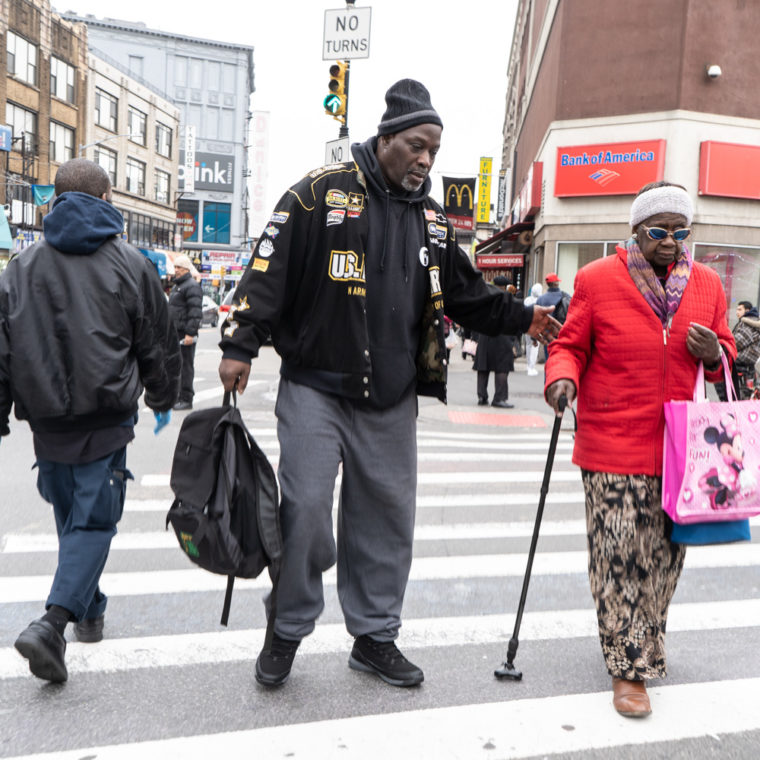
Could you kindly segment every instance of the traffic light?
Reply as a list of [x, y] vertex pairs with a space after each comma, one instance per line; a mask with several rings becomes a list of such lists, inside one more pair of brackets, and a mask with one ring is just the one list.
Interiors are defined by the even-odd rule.
[[349, 62], [345, 61], [337, 61], [331, 65], [329, 70], [330, 78], [328, 86], [329, 94], [324, 98], [323, 105], [326, 113], [342, 123], [346, 124], [346, 118], [348, 91], [348, 78]]

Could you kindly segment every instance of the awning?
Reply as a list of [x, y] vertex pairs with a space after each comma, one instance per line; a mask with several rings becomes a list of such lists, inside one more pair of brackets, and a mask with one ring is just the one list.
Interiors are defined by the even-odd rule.
[[148, 249], [139, 248], [140, 252], [148, 258], [155, 266], [160, 277], [163, 278], [167, 276], [167, 256], [163, 253]]
[[475, 255], [494, 253], [502, 251], [506, 253], [513, 253], [510, 243], [516, 240], [522, 232], [534, 230], [534, 222], [519, 222], [508, 227], [486, 240], [477, 245], [475, 249]]

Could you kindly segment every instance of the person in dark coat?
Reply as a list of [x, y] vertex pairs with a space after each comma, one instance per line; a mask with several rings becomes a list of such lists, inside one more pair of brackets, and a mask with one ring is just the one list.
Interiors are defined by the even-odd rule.
[[18, 419], [27, 421], [32, 431], [38, 491], [52, 505], [58, 536], [58, 563], [43, 615], [22, 631], [14, 644], [35, 677], [56, 683], [67, 681], [65, 628], [72, 621], [79, 642], [96, 643], [102, 639], [107, 598], [99, 583], [124, 505], [127, 481], [133, 478], [127, 467], [127, 444], [133, 440], [140, 396], [156, 416], [155, 434], [169, 422], [179, 379], [179, 349], [157, 272], [149, 260], [120, 237], [125, 224], [122, 215], [111, 203], [111, 185], [108, 175], [96, 162], [75, 158], [61, 165], [55, 177], [56, 201], [43, 222], [45, 238], [11, 259], [0, 277], [0, 438], [10, 434], [9, 417], [12, 407]]
[[[478, 345], [472, 368], [477, 371], [477, 383], [478, 405], [484, 406], [488, 404], [488, 381], [490, 372], [494, 372], [495, 383], [493, 400], [491, 406], [499, 408], [513, 408], [513, 404], [508, 402], [508, 373], [514, 370], [514, 337], [510, 335], [489, 336], [480, 334], [476, 337]], [[509, 283], [506, 277], [496, 276], [492, 283], [501, 289], [505, 291]]]
[[169, 297], [169, 306], [177, 331], [182, 362], [180, 389], [178, 403], [174, 406], [175, 410], [191, 410], [194, 394], [193, 386], [194, 374], [194, 358], [199, 327], [202, 319], [202, 304], [203, 294], [200, 284], [192, 277], [193, 265], [187, 255], [179, 255], [174, 260], [176, 274], [173, 288]]

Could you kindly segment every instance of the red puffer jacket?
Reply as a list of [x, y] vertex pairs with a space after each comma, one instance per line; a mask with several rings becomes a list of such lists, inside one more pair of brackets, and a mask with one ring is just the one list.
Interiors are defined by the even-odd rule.
[[[617, 255], [595, 261], [578, 271], [568, 317], [556, 341], [551, 344], [546, 370], [546, 387], [562, 378], [571, 379], [578, 389], [577, 408], [578, 427], [572, 461], [587, 470], [628, 474], [661, 475], [664, 422], [663, 403], [668, 400], [692, 399], [698, 363], [686, 347], [686, 337], [690, 322], [696, 322], [712, 329], [733, 361], [736, 355], [734, 339], [726, 321], [726, 299], [719, 276], [706, 266], [695, 263], [679, 307], [668, 331], [664, 331], [660, 321], [639, 291], [628, 273], [626, 249], [617, 247]], [[722, 378], [722, 369], [705, 375], [711, 382]]]

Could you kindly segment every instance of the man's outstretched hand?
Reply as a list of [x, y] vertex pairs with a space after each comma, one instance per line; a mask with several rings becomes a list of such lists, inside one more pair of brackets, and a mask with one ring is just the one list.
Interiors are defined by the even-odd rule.
[[530, 326], [528, 330], [528, 334], [542, 344], [547, 344], [556, 338], [562, 325], [555, 319], [551, 315], [555, 308], [554, 306], [546, 307], [535, 305], [533, 307], [533, 318]]

